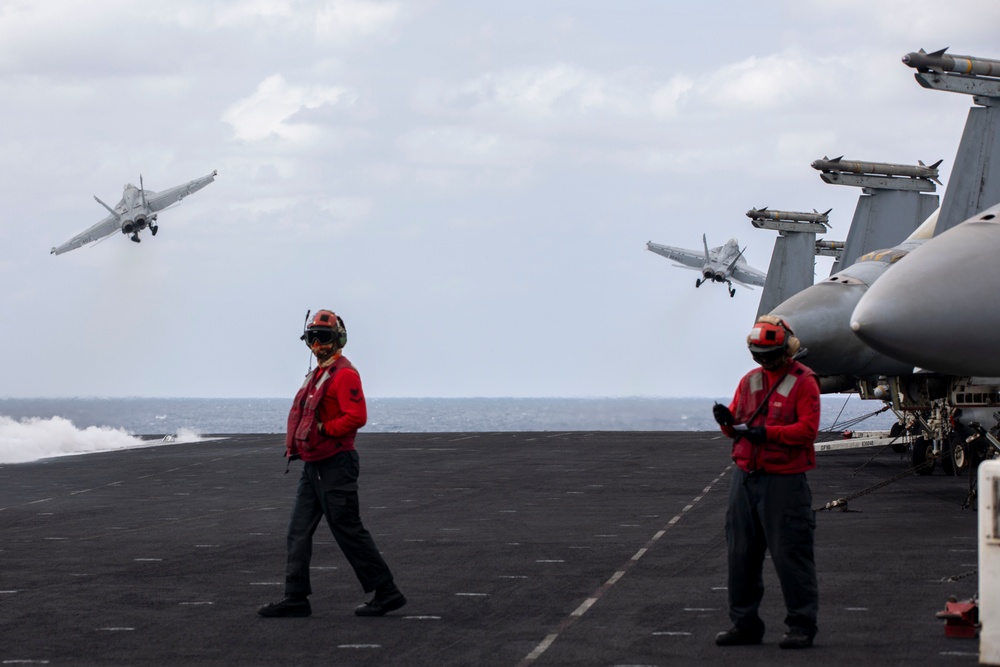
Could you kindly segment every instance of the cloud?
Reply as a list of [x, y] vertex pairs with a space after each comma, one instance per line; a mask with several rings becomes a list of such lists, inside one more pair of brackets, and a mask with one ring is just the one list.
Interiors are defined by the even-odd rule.
[[363, 0], [334, 0], [323, 5], [317, 13], [315, 23], [316, 36], [322, 41], [340, 43], [371, 35], [394, 23], [401, 15], [400, 5], [396, 3], [371, 2]]
[[273, 136], [293, 142], [303, 142], [315, 137], [319, 131], [317, 126], [301, 122], [288, 122], [290, 118], [303, 109], [316, 109], [325, 105], [334, 105], [342, 102], [349, 103], [355, 98], [344, 88], [333, 86], [298, 86], [290, 84], [278, 73], [263, 80], [252, 95], [233, 104], [222, 116], [222, 120], [232, 126], [235, 138], [241, 141], [252, 142], [260, 141]]
[[496, 132], [486, 131], [470, 126], [440, 126], [415, 130], [405, 135], [399, 143], [407, 159], [413, 163], [442, 166], [518, 166], [541, 158], [548, 154], [549, 149], [544, 142]]
[[624, 117], [651, 115], [664, 116], [675, 112], [679, 98], [692, 87], [692, 81], [680, 74], [665, 82], [650, 80], [642, 70], [625, 70], [606, 75], [568, 63], [558, 63], [552, 65], [502, 70], [488, 73], [456, 85], [430, 84], [420, 93], [420, 99], [432, 112], [455, 113], [472, 113], [476, 115], [502, 114], [523, 121], [546, 122], [606, 115]]

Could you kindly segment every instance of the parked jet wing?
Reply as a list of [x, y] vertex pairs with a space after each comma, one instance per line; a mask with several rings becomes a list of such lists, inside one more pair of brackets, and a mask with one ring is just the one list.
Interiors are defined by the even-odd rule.
[[187, 183], [170, 188], [161, 192], [155, 192], [145, 191], [145, 198], [150, 211], [155, 212], [159, 211], [179, 201], [185, 197], [203, 188], [214, 181], [217, 171], [213, 171], [210, 175], [195, 179]]

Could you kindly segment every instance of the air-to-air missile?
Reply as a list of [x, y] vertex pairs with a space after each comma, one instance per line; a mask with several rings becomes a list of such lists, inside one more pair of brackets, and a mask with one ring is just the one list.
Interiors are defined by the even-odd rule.
[[775, 210], [769, 210], [766, 206], [759, 209], [750, 209], [745, 215], [753, 220], [768, 220], [811, 223], [829, 226], [829, 222], [828, 215], [832, 209], [822, 213], [814, 210], [812, 213], [804, 212], [795, 212]]
[[1000, 77], [1000, 61], [963, 55], [949, 55], [945, 54], [947, 47], [929, 54], [922, 49], [918, 52], [912, 52], [902, 57], [902, 63], [921, 72], [933, 72], [940, 73], [949, 72], [982, 76], [989, 76]]
[[[865, 254], [852, 265], [796, 294], [771, 310], [769, 314], [780, 317], [787, 323], [809, 353], [802, 361], [820, 375], [829, 377], [829, 381], [823, 385], [825, 391], [839, 391], [845, 387], [837, 385], [837, 378], [870, 378], [883, 375], [894, 376], [912, 372], [912, 364], [899, 361], [879, 352], [865, 344], [851, 329], [851, 318], [856, 306], [871, 286], [881, 279], [890, 267], [926, 241], [932, 233], [938, 216], [936, 211], [909, 237], [900, 244], [890, 249]], [[920, 324], [910, 322], [911, 326], [919, 328]]]
[[845, 160], [842, 156], [832, 159], [825, 157], [821, 160], [815, 160], [810, 164], [814, 169], [827, 173], [851, 173], [895, 177], [905, 177], [923, 179], [933, 181], [941, 185], [937, 168], [943, 160], [939, 160], [931, 165], [925, 165], [922, 161], [918, 161], [918, 165], [908, 165], [888, 163]]
[[1000, 324], [1000, 308], [996, 307], [1000, 276], [1000, 205], [996, 205], [927, 241], [890, 270], [859, 300], [851, 318], [851, 327], [858, 338], [869, 346], [910, 365], [946, 375], [961, 376], [1000, 377], [1000, 348], [996, 333]]
[[843, 250], [845, 246], [845, 242], [841, 241], [834, 241], [821, 239], [816, 241], [815, 246], [818, 253], [821, 250]]

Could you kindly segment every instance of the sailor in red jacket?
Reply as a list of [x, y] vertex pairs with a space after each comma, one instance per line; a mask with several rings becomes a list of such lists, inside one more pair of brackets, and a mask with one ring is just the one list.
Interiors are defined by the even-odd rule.
[[367, 419], [365, 398], [358, 372], [342, 353], [347, 337], [344, 321], [330, 310], [319, 310], [308, 324], [302, 337], [317, 359], [318, 367], [310, 372], [295, 398], [289, 414], [285, 453], [290, 461], [301, 458], [305, 463], [298, 485], [295, 503], [287, 534], [288, 550], [284, 599], [258, 608], [258, 614], [265, 617], [310, 616], [311, 607], [307, 597], [312, 593], [309, 576], [313, 534], [324, 517], [336, 541], [351, 565], [365, 592], [375, 592], [374, 598], [354, 609], [357, 616], [379, 616], [404, 606], [406, 599], [394, 583], [392, 574], [360, 518], [358, 492], [359, 457], [355, 447], [355, 436]]
[[762, 570], [766, 550], [770, 552], [780, 583], [787, 612], [785, 622], [789, 630], [778, 644], [782, 648], [805, 648], [811, 646], [817, 630], [818, 592], [814, 556], [815, 515], [805, 472], [815, 467], [814, 442], [818, 432], [820, 412], [820, 392], [815, 373], [795, 359], [801, 344], [781, 319], [765, 316], [758, 319], [746, 340], [754, 360], [761, 366], [743, 376], [729, 407], [716, 403], [712, 413], [726, 435], [733, 438], [732, 457], [737, 467], [731, 480], [726, 523], [729, 571], [728, 578], [729, 614], [734, 627], [717, 635], [716, 643], [721, 646], [760, 644], [766, 628], [758, 613], [763, 594]]

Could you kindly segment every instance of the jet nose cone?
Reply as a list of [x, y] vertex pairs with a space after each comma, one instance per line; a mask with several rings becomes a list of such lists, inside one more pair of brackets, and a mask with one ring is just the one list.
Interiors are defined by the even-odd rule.
[[874, 349], [907, 364], [950, 375], [1000, 376], [1000, 358], [995, 331], [1000, 324], [1000, 308], [996, 307], [1000, 281], [1000, 225], [995, 222], [1000, 207], [994, 207], [983, 214], [957, 226], [926, 242], [889, 269], [863, 296], [852, 313], [850, 326], [859, 338]]
[[806, 289], [785, 301], [770, 313], [783, 319], [808, 351], [808, 356], [802, 361], [820, 375], [838, 375], [859, 372], [871, 362], [874, 352], [861, 343], [849, 330], [848, 325], [851, 311], [867, 287], [862, 283], [843, 283], [821, 282]]

